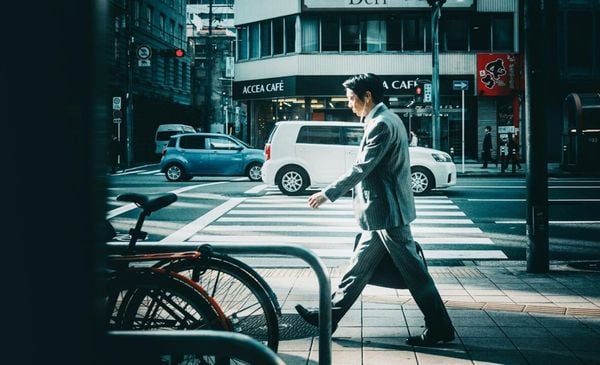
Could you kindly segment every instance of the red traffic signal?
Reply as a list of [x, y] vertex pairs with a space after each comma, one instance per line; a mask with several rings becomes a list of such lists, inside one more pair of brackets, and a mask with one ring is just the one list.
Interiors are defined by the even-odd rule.
[[422, 93], [422, 88], [421, 86], [417, 86], [415, 89], [415, 95], [421, 95]]
[[178, 58], [186, 56], [185, 55], [185, 50], [184, 50], [180, 48], [176, 48], [172, 49], [160, 50], [160, 55], [164, 57], [174, 57]]

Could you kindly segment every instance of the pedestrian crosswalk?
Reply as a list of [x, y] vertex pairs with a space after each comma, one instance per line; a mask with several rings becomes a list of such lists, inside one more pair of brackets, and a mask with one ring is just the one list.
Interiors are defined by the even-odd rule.
[[[293, 197], [281, 195], [274, 191], [267, 190], [265, 196], [248, 197], [190, 237], [187, 241], [226, 244], [239, 244], [245, 242], [255, 244], [299, 244], [312, 250], [322, 258], [347, 258], [351, 256], [355, 237], [360, 230], [353, 216], [351, 197], [343, 197], [332, 203], [327, 203], [315, 210], [308, 207], [307, 197]], [[411, 225], [414, 238], [421, 244], [428, 259], [462, 260], [473, 259], [507, 259], [506, 255], [448, 198], [443, 195], [433, 197], [416, 197], [417, 218]]]

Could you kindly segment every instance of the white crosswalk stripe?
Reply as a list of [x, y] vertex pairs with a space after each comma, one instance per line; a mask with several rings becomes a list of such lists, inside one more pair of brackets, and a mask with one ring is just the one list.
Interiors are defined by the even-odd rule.
[[[270, 244], [300, 244], [312, 250], [323, 258], [347, 258], [351, 256], [355, 237], [360, 230], [353, 216], [351, 198], [344, 197], [333, 203], [326, 204], [316, 210], [309, 208], [306, 201], [308, 197], [288, 197], [275, 192], [277, 188], [267, 188], [264, 196], [246, 198], [226, 213], [191, 236], [187, 241], [226, 244], [239, 244], [240, 242]], [[421, 244], [428, 259], [455, 259], [459, 260], [478, 259], [507, 259], [506, 255], [494, 245], [493, 241], [489, 238], [447, 197], [416, 197], [417, 219], [410, 225], [415, 239]]]

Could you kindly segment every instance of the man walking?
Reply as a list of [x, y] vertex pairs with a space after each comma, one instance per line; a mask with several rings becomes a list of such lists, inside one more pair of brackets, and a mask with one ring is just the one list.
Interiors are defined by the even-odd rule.
[[488, 167], [488, 163], [491, 159], [492, 148], [491, 133], [491, 127], [486, 125], [485, 130], [485, 134], [482, 148], [483, 148], [482, 152], [483, 166], [480, 168], [486, 168]]
[[[323, 190], [309, 197], [308, 204], [315, 209], [327, 201], [334, 201], [351, 189], [353, 193], [354, 212], [362, 231], [361, 237], [347, 268], [332, 296], [332, 332], [337, 328], [337, 324], [359, 296], [384, 256], [389, 252], [395, 265], [403, 277], [410, 292], [425, 318], [426, 329], [421, 335], [409, 337], [406, 343], [415, 346], [430, 346], [454, 340], [454, 328], [436, 287], [423, 262], [416, 252], [416, 245], [411, 234], [410, 223], [416, 218], [415, 205], [410, 181], [410, 165], [407, 132], [400, 118], [383, 104], [383, 86], [381, 80], [373, 74], [361, 74], [344, 81], [349, 108], [364, 121], [365, 130], [356, 161], [349, 171]], [[297, 304], [296, 309], [303, 319], [313, 325], [318, 326], [318, 311], [307, 309]]]

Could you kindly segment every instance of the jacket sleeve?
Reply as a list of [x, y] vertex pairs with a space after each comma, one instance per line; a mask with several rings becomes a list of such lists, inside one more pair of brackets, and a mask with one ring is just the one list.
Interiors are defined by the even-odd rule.
[[391, 137], [389, 128], [384, 122], [380, 120], [371, 128], [366, 131], [364, 144], [355, 163], [347, 172], [323, 190], [326, 197], [333, 202], [343, 195], [357, 184], [367, 177], [379, 163], [385, 155], [389, 149]]

